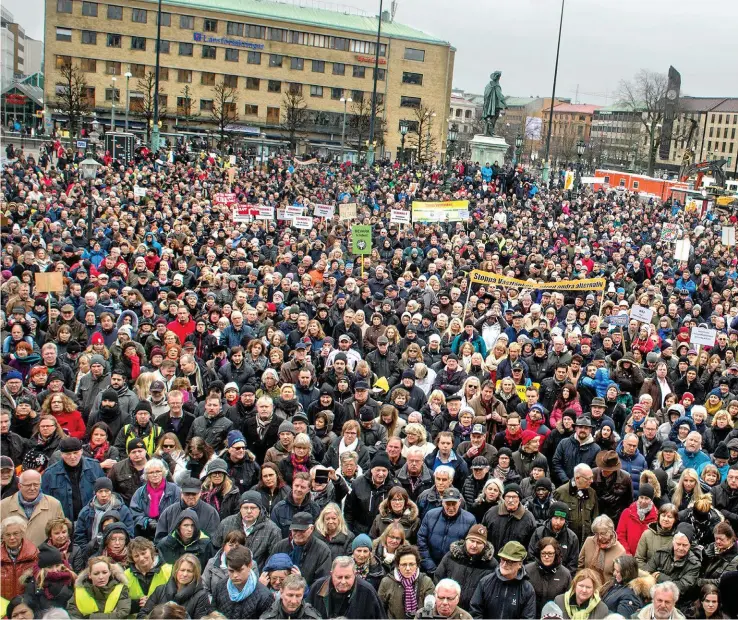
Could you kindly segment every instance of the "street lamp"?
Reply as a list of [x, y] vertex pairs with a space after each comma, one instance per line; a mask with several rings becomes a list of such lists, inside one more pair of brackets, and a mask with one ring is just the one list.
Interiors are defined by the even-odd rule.
[[129, 71], [125, 73], [126, 81], [126, 90], [125, 113], [125, 130], [127, 133], [128, 129], [129, 107], [129, 81], [133, 74]]
[[[94, 180], [97, 174], [97, 170], [101, 165], [99, 162], [92, 158], [89, 157], [79, 163], [79, 169], [83, 179], [90, 181]], [[93, 201], [90, 197], [88, 201], [87, 226], [87, 235], [88, 239], [92, 239], [93, 211]]]
[[523, 144], [523, 139], [522, 135], [518, 134], [515, 140], [515, 150], [513, 160], [513, 167], [516, 165], [518, 158], [522, 159], [519, 154], [521, 148]]
[[116, 89], [116, 84], [117, 78], [115, 77], [111, 77], [112, 85], [111, 110], [111, 132], [115, 132], [115, 111]]
[[586, 145], [583, 139], [579, 139], [576, 145], [576, 149], [578, 157], [577, 170], [577, 189], [579, 189], [581, 182], [582, 157], [584, 154], [586, 149]]
[[151, 135], [151, 150], [156, 154], [159, 149], [159, 94], [160, 72], [160, 58], [161, 36], [162, 0], [158, 0], [157, 15], [157, 30], [156, 45], [155, 68], [154, 100], [153, 104], [153, 129]]
[[377, 144], [376, 140], [371, 141], [366, 139], [365, 144], [367, 149], [366, 162], [369, 166], [373, 165], [374, 161], [373, 157]]
[[340, 100], [344, 105], [343, 120], [342, 127], [341, 150], [341, 162], [343, 163], [344, 160], [345, 142], [346, 118], [347, 114], [347, 104], [353, 101], [350, 97], [341, 97]]
[[404, 166], [405, 162], [405, 146], [404, 146], [407, 133], [408, 133], [409, 127], [407, 123], [404, 122], [400, 124], [401, 144], [401, 162]]
[[447, 136], [449, 147], [447, 151], [448, 160], [450, 164], [452, 158], [452, 154], [458, 135], [458, 131], [455, 125], [452, 125], [448, 132], [448, 136]]
[[562, 0], [558, 36], [552, 92], [549, 113], [547, 134], [542, 174], [542, 181], [548, 184], [550, 169], [550, 146], [552, 129], [553, 115], [556, 87], [560, 49], [561, 38], [565, 5], [565, 0]]
[[435, 112], [432, 113], [426, 112], [425, 117], [427, 120], [427, 128], [426, 151], [426, 160], [430, 159], [429, 158], [430, 147], [431, 135], [431, 129], [432, 119], [437, 116]]

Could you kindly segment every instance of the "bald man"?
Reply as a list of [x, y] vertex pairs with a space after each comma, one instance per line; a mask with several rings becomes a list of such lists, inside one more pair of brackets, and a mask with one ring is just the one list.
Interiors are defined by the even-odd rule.
[[37, 547], [46, 541], [46, 524], [53, 520], [65, 518], [61, 504], [57, 499], [41, 492], [41, 476], [36, 470], [26, 470], [19, 477], [19, 491], [13, 495], [0, 502], [0, 519], [3, 520], [10, 516], [19, 516], [29, 521], [26, 538]]

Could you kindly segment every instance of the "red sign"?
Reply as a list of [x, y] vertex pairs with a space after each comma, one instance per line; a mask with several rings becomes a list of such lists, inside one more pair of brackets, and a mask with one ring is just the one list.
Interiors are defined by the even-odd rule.
[[222, 205], [229, 205], [237, 203], [237, 197], [235, 193], [216, 193], [213, 197], [215, 204]]
[[[375, 63], [375, 57], [371, 56], [356, 55], [355, 57], [359, 62]], [[386, 65], [388, 61], [384, 58], [379, 57], [378, 62], [379, 65]]]
[[26, 102], [26, 96], [21, 94], [6, 94], [6, 103], [10, 105], [24, 105]]

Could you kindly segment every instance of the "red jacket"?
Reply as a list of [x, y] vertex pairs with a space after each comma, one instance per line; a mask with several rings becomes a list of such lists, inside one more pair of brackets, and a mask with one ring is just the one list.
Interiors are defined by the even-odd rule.
[[57, 420], [66, 434], [72, 437], [82, 440], [84, 439], [86, 432], [86, 426], [81, 414], [77, 409], [71, 412], [63, 412], [59, 414], [54, 414], [54, 416]]
[[633, 502], [629, 507], [622, 512], [617, 527], [617, 533], [618, 541], [622, 544], [628, 555], [635, 556], [639, 540], [648, 527], [650, 523], [656, 522], [658, 513], [654, 505], [643, 521], [638, 518], [637, 507], [637, 502]]
[[184, 344], [186, 337], [195, 332], [196, 323], [191, 317], [187, 324], [182, 325], [178, 320], [171, 321], [167, 326], [167, 329], [175, 333], [179, 337], [180, 344]]
[[16, 596], [23, 594], [25, 589], [20, 583], [21, 576], [28, 571], [33, 571], [38, 559], [38, 550], [36, 546], [28, 540], [24, 539], [15, 562], [12, 561], [4, 544], [0, 544], [0, 594], [4, 599], [9, 600]]

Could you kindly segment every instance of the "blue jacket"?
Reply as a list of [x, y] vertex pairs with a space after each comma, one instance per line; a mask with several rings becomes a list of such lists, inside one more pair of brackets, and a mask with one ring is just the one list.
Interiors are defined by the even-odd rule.
[[417, 544], [421, 559], [421, 567], [423, 571], [432, 575], [443, 557], [450, 549], [452, 543], [464, 539], [469, 529], [476, 524], [476, 519], [471, 513], [460, 508], [455, 518], [450, 518], [446, 515], [442, 507], [430, 510], [422, 520], [417, 537]]
[[[145, 529], [149, 519], [148, 514], [150, 501], [150, 497], [146, 491], [146, 484], [144, 483], [133, 494], [130, 504], [130, 508], [134, 521], [134, 525], [141, 529]], [[166, 487], [161, 499], [159, 509], [159, 515], [161, 516], [165, 509], [170, 506], [179, 502], [181, 494], [180, 488], [175, 483], [166, 482]]]
[[576, 437], [576, 433], [560, 442], [557, 447], [553, 459], [553, 472], [555, 483], [559, 485], [568, 482], [573, 476], [573, 471], [575, 466], [580, 463], [585, 463], [592, 468], [596, 467], [595, 460], [597, 454], [602, 448], [592, 440], [581, 446]]
[[[453, 486], [459, 489], [461, 489], [466, 478], [469, 474], [469, 469], [464, 459], [457, 456], [454, 450], [451, 454], [452, 460], [447, 463], [441, 463], [455, 470]], [[436, 467], [442, 464], [435, 461], [438, 454], [438, 448], [437, 448], [425, 457], [425, 464], [431, 472], [435, 471]]]
[[621, 461], [622, 470], [630, 474], [632, 480], [633, 496], [637, 500], [639, 490], [640, 478], [641, 473], [649, 467], [644, 456], [637, 450], [634, 456], [630, 456], [623, 454], [622, 442], [617, 446], [616, 451]]
[[[74, 526], [74, 543], [83, 549], [87, 546], [90, 541], [98, 532], [93, 532], [93, 525], [95, 521], [95, 509], [90, 501], [81, 511]], [[115, 510], [119, 513], [120, 521], [125, 527], [129, 534], [130, 539], [134, 537], [134, 524], [132, 515], [130, 510], [123, 502], [118, 494], [114, 493], [110, 503], [105, 510]]]
[[[47, 495], [54, 497], [59, 500], [66, 517], [73, 521], [73, 514], [72, 483], [65, 469], [64, 462], [60, 460], [43, 472], [42, 477], [41, 491]], [[81, 462], [82, 470], [79, 483], [82, 505], [86, 506], [94, 496], [94, 486], [97, 479], [105, 477], [105, 474], [98, 462], [94, 459], [83, 456]]]
[[688, 453], [684, 447], [678, 449], [678, 453], [682, 459], [683, 469], [690, 468], [700, 471], [701, 466], [707, 463], [711, 463], [710, 458], [706, 453], [701, 450], [695, 453]]
[[478, 332], [474, 331], [470, 339], [465, 332], [463, 332], [456, 336], [452, 342], [451, 347], [453, 353], [458, 355], [461, 345], [468, 340], [474, 348], [474, 351], [480, 353], [484, 360], [487, 356], [487, 349], [484, 340]]
[[233, 346], [240, 346], [243, 338], [247, 337], [250, 339], [255, 338], [255, 334], [252, 328], [248, 326], [245, 323], [241, 326], [241, 330], [235, 330], [233, 326], [229, 325], [220, 335], [219, 344], [225, 346], [230, 350]]

